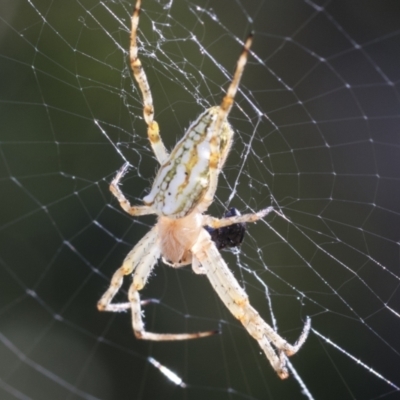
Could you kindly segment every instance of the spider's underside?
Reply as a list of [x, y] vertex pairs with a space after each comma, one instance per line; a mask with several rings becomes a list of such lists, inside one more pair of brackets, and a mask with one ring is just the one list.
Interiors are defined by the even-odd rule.
[[[136, 39], [141, 1], [137, 0], [132, 19], [130, 54], [131, 68], [143, 96], [144, 116], [148, 129], [148, 136], [155, 155], [161, 165], [149, 194], [143, 200], [145, 205], [131, 206], [118, 186], [128, 167], [124, 165], [111, 182], [110, 189], [124, 210], [132, 216], [155, 214], [159, 217], [156, 224], [127, 255], [122, 265], [113, 275], [110, 286], [98, 302], [98, 310], [115, 312], [131, 309], [133, 330], [137, 338], [152, 340], [181, 340], [198, 338], [213, 335], [216, 331], [176, 334], [164, 334], [147, 332], [143, 324], [139, 292], [144, 286], [157, 260], [161, 257], [165, 263], [175, 268], [191, 264], [195, 273], [206, 275], [214, 289], [227, 307], [257, 341], [280, 378], [287, 378], [286, 357], [295, 354], [306, 340], [310, 327], [310, 321], [308, 317], [301, 334], [295, 345], [290, 344], [265, 322], [250, 304], [248, 297], [237, 281], [221, 256], [205, 227], [218, 229], [236, 224], [255, 222], [274, 210], [271, 206], [254, 214], [235, 215], [219, 219], [204, 214], [212, 202], [217, 186], [218, 176], [224, 164], [232, 143], [233, 131], [227, 120], [247, 59], [252, 40], [251, 35], [247, 38], [232, 81], [220, 106], [213, 107], [203, 112], [189, 128], [169, 155], [160, 137], [158, 125], [154, 118], [153, 100], [147, 78], [139, 59]], [[129, 303], [111, 303], [122, 284], [124, 276], [131, 274], [133, 278], [128, 294]]]

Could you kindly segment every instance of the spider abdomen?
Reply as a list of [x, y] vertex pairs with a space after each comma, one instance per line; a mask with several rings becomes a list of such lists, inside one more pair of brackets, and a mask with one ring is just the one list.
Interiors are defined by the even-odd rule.
[[[214, 126], [219, 112], [220, 107], [212, 107], [201, 114], [195, 122], [191, 125], [182, 139], [178, 142], [165, 163], [160, 167], [150, 192], [143, 200], [145, 204], [152, 207], [160, 215], [172, 218], [182, 218], [191, 213], [201, 202], [205, 196], [210, 186], [210, 159], [213, 143], [217, 137], [218, 147], [218, 168], [221, 168], [230, 147], [233, 132], [229, 124], [225, 120], [222, 124], [219, 132], [215, 132]], [[203, 212], [208, 208], [208, 204], [200, 211]]]

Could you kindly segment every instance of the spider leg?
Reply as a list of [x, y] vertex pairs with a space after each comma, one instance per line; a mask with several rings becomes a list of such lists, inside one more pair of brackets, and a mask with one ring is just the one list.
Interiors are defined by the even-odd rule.
[[[256, 310], [250, 305], [248, 297], [235, 278], [206, 232], [202, 232], [198, 242], [192, 249], [194, 256], [205, 270], [208, 278], [214, 289], [232, 314], [238, 319], [253, 338], [257, 341], [264, 352], [270, 363], [281, 379], [288, 378], [288, 373], [285, 355], [290, 356], [296, 353], [304, 343], [310, 330], [310, 319], [307, 318], [304, 328], [297, 342], [293, 346], [285, 340], [268, 324], [264, 321]], [[272, 347], [271, 343], [275, 346], [276, 350]]]
[[232, 136], [233, 132], [227, 120], [228, 115], [231, 110], [234, 100], [244, 69], [253, 39], [253, 35], [251, 33], [247, 38], [237, 64], [233, 78], [224, 97], [220, 106], [216, 108], [218, 113], [213, 126], [212, 129], [215, 133], [210, 141], [210, 159], [209, 163], [210, 183], [206, 194], [203, 199], [203, 204], [211, 204], [214, 198], [215, 191], [217, 190], [218, 176], [224, 164], [229, 152], [230, 145], [225, 147], [225, 151], [221, 152], [220, 140], [223, 133], [231, 131], [228, 136]]
[[247, 38], [244, 45], [243, 50], [239, 58], [235, 72], [232, 81], [222, 102], [220, 106], [220, 111], [219, 116], [216, 122], [216, 127], [219, 128], [222, 121], [226, 118], [230, 111], [233, 104], [236, 93], [239, 86], [240, 80], [247, 62], [248, 55], [253, 39], [253, 35], [254, 34], [250, 33]]
[[[133, 275], [133, 280], [128, 292], [128, 296], [132, 312], [132, 323], [135, 336], [139, 339], [159, 341], [169, 341], [195, 339], [205, 337], [218, 333], [218, 331], [209, 331], [192, 333], [174, 334], [164, 334], [149, 332], [145, 330], [144, 324], [142, 316], [140, 296], [138, 291], [144, 287], [155, 263], [155, 258], [152, 259], [150, 254], [147, 254], [140, 262]], [[157, 249], [158, 253], [157, 255], [159, 258], [159, 250]]]
[[205, 201], [211, 201], [217, 188], [218, 176], [227, 156], [228, 152], [225, 152], [224, 156], [221, 158], [220, 145], [220, 135], [233, 104], [243, 71], [247, 62], [248, 54], [253, 40], [253, 36], [251, 33], [247, 38], [243, 48], [243, 50], [238, 60], [236, 69], [233, 78], [224, 98], [219, 108], [219, 111], [214, 124], [213, 130], [217, 133], [210, 142], [210, 159], [209, 163], [210, 173], [210, 184]]
[[234, 224], [243, 223], [250, 223], [255, 222], [264, 217], [270, 213], [274, 211], [273, 207], [269, 207], [267, 208], [252, 214], [247, 214], [234, 216], [220, 219], [212, 217], [208, 215], [203, 215], [203, 223], [202, 221], [203, 226], [209, 226], [214, 229], [216, 229]]
[[192, 269], [194, 273], [199, 274], [206, 274], [207, 272], [201, 265], [197, 258], [193, 257], [192, 260]]
[[[144, 236], [128, 254], [124, 260], [122, 265], [114, 274], [111, 280], [110, 286], [100, 299], [97, 305], [99, 311], [106, 311], [117, 312], [126, 310], [131, 307], [131, 303], [111, 303], [117, 293], [122, 285], [124, 276], [132, 274], [134, 270], [138, 268], [140, 263], [142, 264], [146, 262], [150, 265], [149, 270], [145, 275], [146, 280], [154, 264], [159, 256], [159, 249], [157, 245], [157, 232], [156, 228], [154, 228]], [[143, 271], [137, 273], [136, 280], [138, 281], [142, 280], [143, 287], [145, 283], [145, 278], [143, 281]]]
[[[121, 312], [130, 308], [132, 313], [132, 325], [135, 336], [139, 339], [161, 341], [183, 340], [200, 338], [209, 336], [218, 333], [218, 331], [209, 331], [192, 333], [176, 334], [162, 334], [147, 332], [144, 327], [144, 323], [142, 318], [141, 303], [138, 291], [144, 287], [151, 272], [157, 260], [160, 256], [160, 250], [158, 246], [158, 235], [157, 228], [154, 228], [145, 235], [133, 249], [129, 252], [122, 265], [113, 275], [110, 286], [100, 299], [97, 305], [99, 311]], [[128, 293], [129, 302], [123, 303], [111, 303], [117, 293], [122, 285], [124, 276], [133, 274], [133, 280]]]
[[131, 206], [130, 202], [126, 198], [118, 186], [121, 179], [124, 176], [128, 169], [129, 165], [128, 163], [125, 163], [122, 168], [118, 171], [116, 175], [112, 181], [109, 188], [112, 193], [118, 200], [122, 209], [132, 216], [139, 216], [143, 215], [154, 214], [154, 210], [151, 207], [143, 205], [137, 206]]
[[141, 5], [141, 0], [137, 0], [134, 11], [131, 18], [130, 52], [130, 63], [133, 74], [142, 94], [143, 100], [143, 112], [145, 121], [148, 127], [147, 133], [154, 153], [160, 164], [164, 163], [168, 157], [168, 154], [159, 134], [159, 125], [154, 119], [154, 109], [152, 96], [147, 77], [140, 60], [138, 56], [137, 36], [137, 32], [139, 21], [139, 17]]
[[131, 285], [128, 294], [132, 312], [132, 322], [134, 333], [136, 338], [145, 340], [162, 341], [170, 341], [181, 340], [196, 339], [213, 335], [219, 332], [217, 331], [210, 331], [191, 333], [176, 334], [170, 333], [165, 334], [163, 333], [155, 333], [146, 331], [144, 325], [141, 308], [141, 303], [139, 293], [134, 281]]

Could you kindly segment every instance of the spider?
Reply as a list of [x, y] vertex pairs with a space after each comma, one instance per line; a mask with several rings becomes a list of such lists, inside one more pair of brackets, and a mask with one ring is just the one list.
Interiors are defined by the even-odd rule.
[[[146, 331], [143, 323], [139, 291], [144, 287], [153, 268], [159, 258], [172, 267], [177, 268], [190, 264], [195, 274], [205, 274], [220, 298], [233, 315], [240, 321], [248, 332], [258, 343], [280, 378], [287, 378], [286, 356], [294, 355], [306, 341], [310, 328], [310, 320], [308, 316], [300, 337], [294, 345], [289, 344], [268, 324], [250, 304], [247, 294], [237, 281], [220, 254], [210, 235], [204, 227], [215, 229], [257, 221], [274, 211], [273, 206], [252, 214], [235, 215], [218, 219], [205, 214], [213, 200], [217, 185], [218, 176], [225, 162], [232, 143], [233, 131], [226, 118], [231, 110], [252, 42], [252, 34], [247, 37], [232, 80], [220, 106], [214, 106], [205, 111], [192, 123], [183, 137], [169, 155], [160, 137], [158, 124], [154, 119], [153, 99], [147, 77], [138, 57], [137, 33], [141, 0], [137, 0], [131, 19], [130, 52], [130, 62], [134, 77], [140, 89], [143, 99], [143, 112], [151, 147], [160, 166], [149, 194], [143, 198], [144, 205], [132, 206], [119, 188], [120, 181], [129, 168], [127, 163], [117, 173], [110, 185], [110, 190], [119, 202], [122, 209], [132, 216], [155, 214], [159, 217], [156, 225], [138, 242], [125, 258], [122, 265], [113, 275], [110, 285], [97, 304], [99, 310], [117, 312], [131, 309], [133, 330], [136, 338], [157, 341], [194, 339], [213, 335], [218, 331], [209, 331], [194, 333], [154, 333]], [[124, 276], [131, 274], [133, 279], [128, 292], [128, 303], [111, 303], [122, 284]]]

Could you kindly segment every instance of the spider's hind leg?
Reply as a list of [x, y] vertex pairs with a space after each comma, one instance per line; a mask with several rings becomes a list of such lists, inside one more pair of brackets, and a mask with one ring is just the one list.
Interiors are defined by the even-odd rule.
[[218, 113], [213, 128], [212, 128], [215, 133], [210, 143], [210, 155], [209, 160], [210, 178], [210, 182], [207, 195], [203, 201], [211, 203], [217, 188], [218, 176], [225, 162], [229, 149], [229, 145], [226, 149], [225, 154], [221, 154], [220, 140], [223, 133], [227, 128], [233, 136], [233, 132], [232, 130], [227, 122], [227, 118], [231, 110], [234, 100], [248, 57], [253, 38], [251, 33], [246, 40], [241, 54], [238, 60], [236, 69], [234, 75], [221, 104], [218, 108]]
[[142, 94], [143, 100], [143, 112], [144, 118], [148, 127], [147, 134], [154, 153], [160, 164], [164, 163], [168, 157], [168, 154], [159, 134], [159, 125], [154, 119], [154, 109], [152, 95], [145, 71], [138, 56], [137, 33], [141, 4], [141, 0], [137, 0], [134, 11], [131, 18], [130, 55], [130, 63], [133, 74]]

